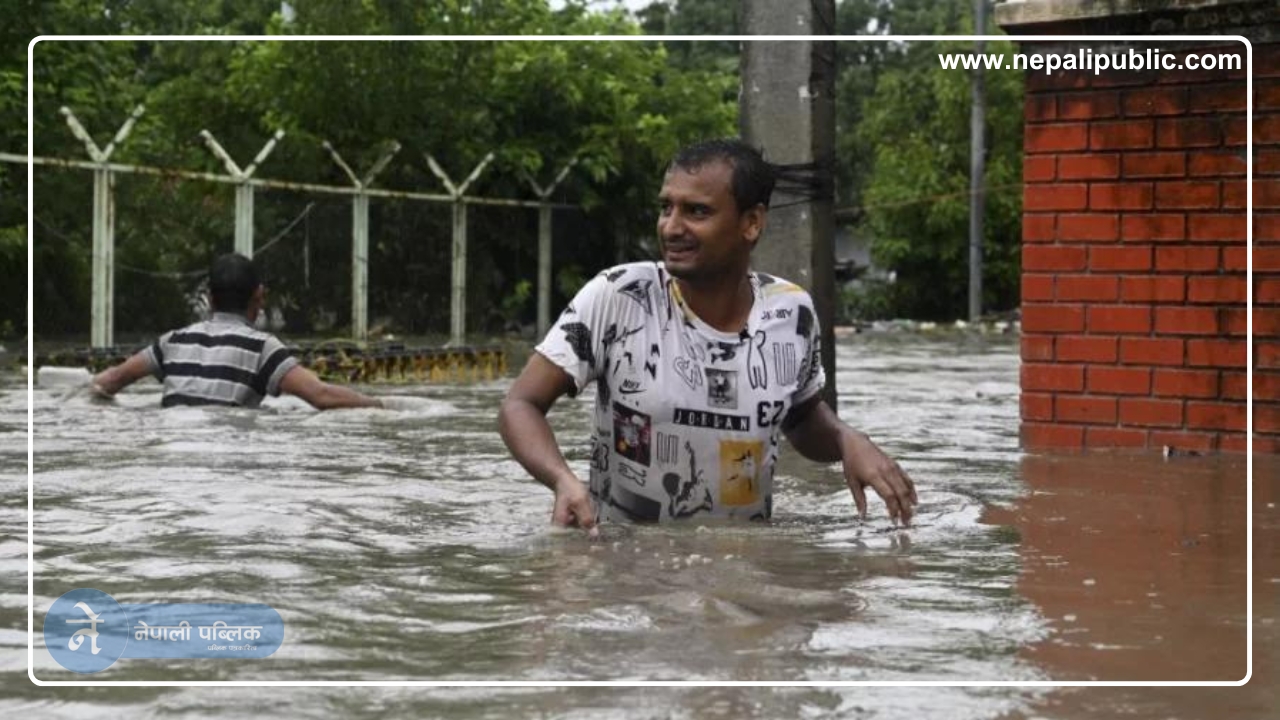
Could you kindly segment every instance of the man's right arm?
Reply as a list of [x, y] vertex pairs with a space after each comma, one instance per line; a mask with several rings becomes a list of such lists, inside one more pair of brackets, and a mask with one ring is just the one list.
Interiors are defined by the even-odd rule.
[[553, 523], [560, 526], [578, 526], [590, 531], [596, 524], [595, 514], [587, 489], [570, 468], [559, 447], [546, 416], [551, 407], [560, 397], [573, 389], [573, 381], [567, 373], [538, 352], [534, 352], [505, 397], [499, 413], [499, 432], [515, 458], [532, 476], [555, 493], [555, 504], [552, 517]]

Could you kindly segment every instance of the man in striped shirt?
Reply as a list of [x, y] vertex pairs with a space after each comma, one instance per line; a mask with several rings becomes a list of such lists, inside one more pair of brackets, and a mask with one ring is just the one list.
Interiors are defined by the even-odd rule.
[[282, 392], [298, 396], [318, 409], [353, 407], [382, 407], [381, 402], [351, 389], [324, 382], [297, 361], [276, 336], [257, 330], [253, 324], [264, 305], [266, 291], [251, 260], [234, 252], [217, 258], [209, 271], [209, 290], [212, 313], [209, 319], [165, 334], [124, 362], [94, 376], [92, 390], [100, 396], [109, 397], [150, 374], [163, 383], [162, 407], [201, 405], [257, 407], [266, 395], [277, 396]]

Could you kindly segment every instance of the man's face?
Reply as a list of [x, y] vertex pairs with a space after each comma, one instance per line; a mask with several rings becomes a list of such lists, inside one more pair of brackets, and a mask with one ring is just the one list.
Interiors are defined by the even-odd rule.
[[711, 161], [692, 171], [676, 168], [669, 170], [659, 194], [660, 214], [657, 227], [665, 267], [672, 276], [689, 281], [711, 279], [745, 273], [750, 261], [750, 253], [763, 227], [764, 211], [760, 206], [741, 213], [732, 194], [732, 166], [726, 161]]

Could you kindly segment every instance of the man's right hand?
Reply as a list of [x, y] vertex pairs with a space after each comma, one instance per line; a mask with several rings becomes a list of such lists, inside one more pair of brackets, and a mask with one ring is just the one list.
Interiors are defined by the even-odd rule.
[[563, 477], [557, 482], [554, 490], [555, 498], [552, 520], [553, 524], [560, 527], [579, 527], [587, 531], [589, 536], [593, 538], [598, 536], [594, 507], [589, 493], [586, 487], [576, 476], [569, 475]]

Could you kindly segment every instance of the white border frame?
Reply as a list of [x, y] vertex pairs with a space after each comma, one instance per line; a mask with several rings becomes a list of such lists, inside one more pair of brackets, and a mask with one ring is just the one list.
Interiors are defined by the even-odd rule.
[[[851, 36], [836, 35], [674, 35], [668, 36], [622, 35], [578, 36], [552, 35], [540, 36], [506, 35], [356, 36], [352, 35], [282, 36], [233, 35], [227, 36], [173, 35], [40, 35], [29, 41], [27, 55], [27, 156], [28, 258], [27, 358], [34, 358], [33, 307], [33, 227], [29, 220], [34, 213], [33, 114], [33, 50], [42, 41], [158, 42], [172, 41], [238, 42], [257, 41], [446, 41], [453, 42], [492, 41], [544, 42], [793, 41], [855, 42], [924, 41], [1077, 42], [1086, 41], [1110, 43], [1130, 41], [1241, 43], [1245, 46], [1246, 97], [1246, 196], [1247, 300], [1247, 344], [1253, 346], [1253, 152], [1253, 46], [1247, 38], [1237, 35], [961, 35], [945, 36], [923, 35]], [[1247, 482], [1246, 675], [1239, 681], [717, 681], [190, 681], [45, 681], [34, 676], [34, 372], [28, 373], [28, 678], [37, 686], [70, 687], [130, 686], [134, 687], [240, 686], [325, 687], [827, 687], [1241, 687], [1251, 680], [1253, 668], [1253, 394], [1252, 390], [1253, 360], [1249, 351], [1246, 365], [1247, 383], [1246, 454]]]

